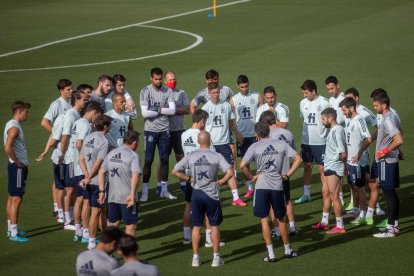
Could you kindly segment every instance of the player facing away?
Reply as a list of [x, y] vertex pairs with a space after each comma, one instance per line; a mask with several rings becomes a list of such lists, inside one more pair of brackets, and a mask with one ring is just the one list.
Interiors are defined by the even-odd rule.
[[119, 265], [117, 260], [111, 256], [117, 249], [119, 241], [124, 234], [121, 230], [115, 227], [108, 227], [102, 230], [101, 236], [101, 240], [95, 249], [88, 250], [81, 252], [78, 256], [76, 260], [76, 272], [78, 276], [103, 275], [110, 275], [111, 271], [117, 268]]
[[176, 107], [172, 90], [166, 86], [163, 86], [163, 72], [161, 68], [156, 67], [151, 70], [151, 84], [143, 88], [140, 93], [140, 99], [141, 113], [144, 119], [144, 133], [145, 155], [145, 159], [143, 175], [143, 182], [142, 193], [140, 201], [145, 203], [148, 199], [149, 182], [151, 175], [151, 167], [154, 160], [155, 149], [158, 148], [160, 163], [161, 185], [161, 190], [160, 197], [170, 199], [176, 199], [177, 197], [172, 195], [168, 190], [169, 158], [171, 144], [170, 143], [169, 118], [167, 117], [175, 114]]
[[[249, 89], [249, 80], [247, 76], [243, 75], [239, 75], [237, 79], [237, 85], [239, 92], [230, 99], [230, 105], [232, 109], [236, 116], [236, 122], [237, 128], [240, 133], [242, 137], [242, 143], [236, 143], [237, 147], [237, 157], [243, 157], [249, 146], [256, 142], [256, 137], [254, 129], [254, 124], [256, 121], [256, 114], [259, 106], [263, 104], [263, 100], [261, 96], [256, 92]], [[247, 187], [247, 191], [244, 197], [247, 198], [251, 197], [253, 194], [253, 185], [250, 181], [246, 180], [245, 183]]]
[[278, 126], [278, 127], [287, 128], [287, 127], [289, 120], [289, 108], [284, 104], [277, 101], [277, 94], [275, 88], [272, 86], [268, 86], [266, 87], [265, 87], [263, 92], [266, 103], [260, 106], [257, 111], [256, 118], [256, 122], [258, 122], [260, 117], [262, 113], [268, 110], [269, 110], [275, 113], [277, 121], [276, 122]]
[[[229, 141], [230, 133], [230, 129], [235, 135], [239, 143], [242, 143], [242, 137], [238, 131], [235, 120], [235, 116], [231, 109], [231, 107], [229, 103], [221, 101], [219, 88], [217, 83], [209, 83], [208, 86], [210, 100], [201, 108], [208, 112], [209, 116], [206, 123], [205, 130], [209, 132], [211, 136], [213, 145], [218, 153], [222, 154], [222, 155], [231, 166], [234, 171], [233, 163], [234, 163]], [[237, 178], [233, 175], [229, 180], [228, 184], [231, 190], [233, 198], [232, 206], [238, 206], [244, 207], [248, 205], [240, 199], [237, 187]]]
[[399, 154], [398, 149], [403, 143], [403, 138], [399, 121], [394, 113], [390, 109], [390, 99], [385, 90], [379, 88], [373, 91], [378, 91], [373, 99], [373, 106], [377, 113], [382, 115], [382, 120], [378, 130], [377, 140], [375, 152], [376, 152], [375, 157], [377, 163], [379, 186], [382, 190], [387, 203], [387, 223], [386, 228], [379, 230], [381, 231], [373, 236], [377, 238], [388, 238], [393, 237], [399, 233], [398, 224], [400, 202], [395, 189], [399, 187], [400, 182], [399, 175]]
[[[289, 241], [289, 237], [286, 222], [286, 205], [285, 194], [283, 188], [283, 182], [289, 179], [298, 168], [301, 162], [301, 157], [285, 142], [278, 140], [269, 139], [270, 128], [268, 123], [260, 120], [255, 126], [255, 131], [258, 137], [259, 141], [250, 146], [241, 162], [240, 167], [247, 178], [256, 181], [253, 210], [254, 216], [261, 218], [262, 234], [268, 251], [267, 255], [264, 259], [265, 262], [276, 262], [276, 258], [274, 252], [272, 243], [271, 232], [269, 225], [268, 218], [270, 210], [273, 209], [275, 217], [278, 222], [282, 239], [284, 245], [286, 258], [291, 258], [299, 256], [298, 252], [292, 250]], [[293, 158], [293, 163], [288, 171], [283, 171], [283, 164], [286, 157]], [[256, 175], [253, 176], [247, 166], [250, 162], [255, 162], [256, 166]]]
[[20, 124], [28, 119], [30, 104], [22, 101], [16, 101], [11, 105], [12, 113], [12, 118], [6, 124], [4, 131], [4, 150], [8, 158], [8, 192], [9, 194], [6, 207], [7, 221], [8, 226], [7, 235], [11, 241], [22, 242], [29, 242], [28, 238], [24, 237], [25, 233], [24, 231], [19, 231], [18, 226], [19, 210], [24, 196], [26, 183], [28, 172], [28, 161], [27, 150], [25, 142], [23, 130]]
[[[233, 170], [231, 166], [222, 155], [210, 149], [210, 143], [211, 139], [210, 134], [206, 131], [200, 131], [198, 138], [199, 149], [187, 155], [178, 163], [175, 166], [172, 173], [179, 178], [186, 181], [190, 181], [193, 188], [192, 196], [191, 200], [192, 204], [192, 210], [191, 219], [193, 224], [192, 237], [193, 256], [192, 263], [192, 267], [198, 267], [201, 263], [199, 253], [200, 230], [206, 215], [211, 226], [213, 246], [213, 257], [212, 266], [216, 267], [224, 264], [219, 252], [220, 242], [220, 234], [219, 227], [223, 219], [220, 200], [220, 190], [219, 186], [225, 184], [233, 175]], [[218, 179], [218, 170], [220, 169], [226, 174], [220, 179]], [[185, 174], [188, 168], [191, 172], [192, 177]]]
[[[301, 87], [303, 92], [304, 98], [300, 103], [300, 114], [304, 121], [303, 123], [301, 153], [304, 164], [304, 195], [296, 200], [295, 201], [296, 204], [306, 202], [311, 200], [312, 163], [316, 163], [321, 179], [322, 185], [325, 181], [324, 170], [324, 161], [325, 149], [327, 130], [322, 123], [321, 118], [321, 112], [329, 106], [329, 103], [327, 99], [317, 93], [317, 88], [316, 83], [312, 80], [306, 80]], [[325, 206], [326, 209], [329, 210], [329, 206]]]
[[101, 115], [93, 121], [96, 131], [85, 137], [80, 154], [79, 161], [79, 165], [85, 177], [81, 183], [84, 187], [83, 197], [89, 201], [89, 205], [91, 209], [88, 228], [89, 232], [88, 249], [92, 249], [96, 247], [96, 235], [100, 218], [102, 218], [101, 223], [104, 227], [106, 224], [106, 218], [105, 213], [106, 204], [101, 204], [98, 202], [99, 196], [99, 191], [98, 172], [108, 152], [108, 142], [105, 135], [110, 129], [112, 119], [106, 115]]
[[[118, 226], [122, 221], [125, 225], [125, 233], [135, 236], [136, 229], [136, 225], [138, 218], [137, 190], [139, 185], [140, 175], [142, 175], [140, 156], [135, 152], [139, 143], [139, 133], [132, 130], [126, 133], [124, 137], [124, 142], [122, 146], [109, 152], [103, 162], [99, 171], [99, 203], [104, 205], [106, 193], [109, 206], [108, 219], [111, 226]], [[108, 181], [109, 189], [105, 189], [106, 180], [106, 176]]]
[[136, 238], [130, 235], [126, 234], [120, 238], [118, 245], [118, 254], [124, 259], [124, 264], [120, 267], [111, 272], [111, 276], [132, 276], [136, 275], [155, 276], [160, 276], [157, 266], [147, 264], [141, 261], [137, 258], [138, 246]]
[[[339, 195], [342, 182], [342, 177], [344, 176], [345, 168], [345, 164], [347, 157], [345, 134], [343, 127], [336, 122], [336, 110], [332, 106], [322, 111], [321, 118], [323, 125], [330, 130], [326, 139], [326, 148], [324, 162], [324, 172], [326, 179], [325, 183], [322, 184], [323, 208], [322, 218], [321, 222], [313, 226], [313, 228], [320, 229], [325, 229], [329, 231], [325, 232], [328, 234], [346, 233], [343, 221], [342, 214], [342, 204]], [[329, 208], [324, 207], [329, 206], [332, 201], [336, 220], [336, 226], [329, 230]]]
[[360, 214], [350, 223], [357, 225], [362, 225], [366, 224], [365, 216], [367, 208], [367, 201], [365, 187], [366, 189], [367, 179], [366, 175], [369, 173], [369, 160], [368, 147], [372, 141], [372, 139], [364, 118], [359, 115], [356, 110], [356, 103], [354, 99], [347, 97], [339, 104], [345, 117], [346, 123], [345, 129], [346, 135], [347, 153], [348, 151], [347, 160], [348, 182], [350, 184], [353, 200], [353, 205], [357, 208], [356, 212]]

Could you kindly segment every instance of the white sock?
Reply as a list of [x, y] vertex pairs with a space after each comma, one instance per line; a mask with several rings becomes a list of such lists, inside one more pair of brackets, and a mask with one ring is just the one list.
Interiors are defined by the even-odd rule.
[[336, 217], [336, 226], [339, 228], [344, 228], [343, 219], [342, 217]]
[[89, 237], [88, 247], [92, 249], [96, 247], [96, 238], [93, 238]]
[[60, 219], [64, 219], [64, 214], [63, 209], [58, 209], [58, 218]]
[[364, 218], [366, 213], [365, 211], [361, 210], [361, 211], [359, 215], [360, 218]]
[[340, 201], [343, 202], [343, 194], [341, 191], [339, 194]]
[[206, 243], [212, 243], [211, 234], [211, 230], [210, 229], [206, 229]]
[[15, 237], [16, 236], [18, 232], [17, 228], [17, 224], [10, 224], [10, 231], [11, 237]]
[[273, 245], [271, 244], [267, 245], [266, 245], [268, 252], [268, 256], [270, 259], [275, 258], [274, 250], [273, 249]]
[[198, 259], [199, 258], [199, 254], [193, 254], [193, 259]]
[[219, 258], [220, 257], [220, 253], [213, 253], [213, 258]]
[[381, 209], [380, 203], [378, 201], [376, 204], [376, 209]]
[[82, 237], [85, 239], [89, 239], [89, 229], [87, 228], [82, 228]]
[[290, 246], [290, 244], [284, 244], [285, 252], [285, 254], [290, 254], [292, 250]]
[[352, 203], [353, 205], [353, 195], [351, 193], [350, 205]]
[[75, 235], [78, 236], [82, 236], [82, 231], [81, 224], [75, 224]]
[[374, 208], [368, 207], [366, 215], [366, 218], [372, 218], [374, 213]]
[[295, 225], [295, 221], [289, 221], [289, 225], [290, 229], [295, 230], [296, 230]]
[[73, 210], [75, 208], [71, 207], [70, 208], [69, 212], [71, 221], [74, 221], [74, 217]]
[[386, 227], [388, 231], [389, 232], [394, 233], [394, 226], [389, 224], [388, 223]]
[[234, 189], [232, 190], [231, 190], [233, 198], [233, 201], [235, 201], [239, 199], [238, 189]]
[[143, 183], [142, 192], [143, 193], [148, 193], [149, 187], [148, 183]]
[[10, 222], [10, 220], [7, 220], [8, 230], [9, 231], [11, 231]]
[[184, 237], [186, 239], [190, 240], [191, 238], [191, 227], [183, 227]]
[[253, 183], [250, 181], [246, 181], [245, 184], [247, 186], [248, 190], [254, 191], [253, 190]]
[[311, 185], [305, 184], [304, 187], [304, 195], [309, 196], [310, 196], [311, 190]]
[[58, 206], [56, 202], [53, 203], [54, 207], [54, 211], [55, 213], [58, 209]]
[[70, 212], [64, 212], [65, 222], [65, 224], [68, 224], [72, 221], [70, 216]]
[[167, 187], [168, 183], [164, 181], [161, 181], [161, 193], [169, 192], [168, 191], [168, 185]]
[[396, 229], [399, 225], [398, 220], [395, 220], [394, 226]]
[[322, 214], [322, 218], [321, 223], [324, 225], [328, 225], [329, 223], [329, 212], [323, 212]]

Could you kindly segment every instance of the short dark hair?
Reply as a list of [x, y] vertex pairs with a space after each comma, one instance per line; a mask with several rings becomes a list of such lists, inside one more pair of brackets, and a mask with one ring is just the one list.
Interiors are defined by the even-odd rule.
[[123, 139], [124, 144], [129, 145], [130, 145], [134, 142], [138, 142], [139, 141], [139, 137], [140, 133], [136, 131], [132, 130], [128, 130], [125, 134]]
[[11, 106], [12, 112], [14, 114], [19, 110], [24, 109], [28, 109], [32, 106], [31, 105], [30, 103], [19, 100], [18, 100], [14, 102], [13, 102]]
[[210, 91], [214, 89], [216, 89], [220, 86], [215, 82], [210, 82], [210, 84], [209, 82], [207, 86], [208, 90], [209, 91]]
[[197, 109], [193, 112], [192, 117], [192, 121], [193, 123], [197, 123], [204, 119], [206, 121], [209, 116], [208, 112], [202, 109]]
[[378, 95], [377, 93], [373, 99], [374, 102], [377, 102], [381, 104], [386, 104], [387, 108], [388, 107], [390, 106], [390, 102], [391, 102], [389, 97], [387, 93], [378, 93]]
[[218, 71], [214, 70], [215, 69], [211, 69], [207, 71], [205, 75], [205, 78], [208, 79], [213, 79], [217, 78], [217, 79], [219, 78], [219, 74]]
[[102, 109], [100, 103], [95, 101], [90, 101], [84, 106], [83, 110], [83, 114], [93, 111], [97, 112], [102, 113]]
[[388, 95], [386, 91], [385, 90], [381, 88], [376, 88], [378, 89], [374, 89], [371, 94], [370, 97], [374, 99], [377, 96], [375, 95], [383, 94]]
[[346, 90], [344, 93], [344, 95], [348, 95], [352, 94], [355, 97], [359, 97], [359, 92], [356, 88], [352, 87], [347, 89]]
[[124, 232], [119, 229], [119, 228], [111, 226], [108, 227], [102, 230], [100, 240], [101, 243], [108, 244], [114, 241], [115, 241], [117, 245], [120, 239], [124, 234]]
[[114, 85], [118, 82], [116, 81], [125, 82], [126, 80], [126, 78], [121, 74], [116, 74], [112, 76], [112, 81]]
[[245, 83], [249, 83], [249, 80], [247, 76], [245, 75], [239, 75], [237, 78], [237, 84]]
[[118, 248], [122, 253], [125, 257], [131, 257], [136, 256], [137, 253], [139, 248], [136, 238], [128, 234], [124, 234], [120, 239], [118, 243]]
[[317, 94], [317, 86], [315, 81], [311, 80], [305, 80], [301, 87], [302, 90], [315, 91]]
[[330, 83], [335, 83], [333, 84], [338, 85], [338, 83], [339, 83], [337, 78], [334, 76], [329, 76], [325, 79], [325, 83], [326, 85]]
[[111, 125], [112, 119], [110, 116], [103, 114], [101, 114], [95, 119], [93, 123], [97, 131], [103, 131], [105, 126], [109, 127]]
[[64, 88], [69, 86], [72, 85], [72, 81], [67, 79], [60, 79], [59, 81], [58, 79], [57, 85], [57, 89], [60, 90], [64, 89]]
[[163, 71], [162, 69], [158, 67], [155, 67], [151, 69], [150, 74], [152, 78], [155, 75], [159, 76], [159, 75], [163, 76]]
[[264, 112], [260, 115], [259, 121], [261, 121], [266, 122], [269, 126], [272, 125], [276, 124], [276, 117], [273, 111], [268, 110]]
[[83, 91], [87, 89], [93, 90], [94, 89], [91, 85], [87, 84], [80, 84], [79, 86], [78, 84], [77, 90], [81, 90]]
[[100, 75], [98, 79], [98, 82], [102, 82], [106, 80], [109, 80], [112, 84], [113, 80], [112, 77], [107, 74], [102, 74], [104, 75]]
[[354, 107], [355, 110], [356, 108], [356, 102], [353, 98], [347, 97], [345, 97], [339, 104], [340, 107], [345, 106], [347, 108]]
[[272, 86], [266, 86], [263, 91], [263, 94], [272, 93], [275, 95], [276, 95], [276, 91], [274, 87]]
[[74, 106], [76, 102], [76, 100], [78, 100], [82, 99], [82, 95], [86, 95], [83, 91], [79, 90], [75, 91], [73, 94], [72, 92], [71, 101], [71, 105]]
[[269, 137], [270, 129], [268, 122], [260, 121], [255, 124], [255, 131], [258, 136], [258, 137], [263, 138]]
[[320, 114], [325, 116], [334, 118], [336, 121], [337, 115], [337, 113], [335, 109], [331, 107], [329, 107], [325, 109], [321, 112], [322, 113]]

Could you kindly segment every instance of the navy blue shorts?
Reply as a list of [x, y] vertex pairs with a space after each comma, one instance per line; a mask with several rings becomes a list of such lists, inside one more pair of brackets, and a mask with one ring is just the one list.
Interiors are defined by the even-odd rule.
[[84, 199], [88, 199], [89, 203], [91, 207], [98, 208], [100, 209], [105, 208], [106, 204], [101, 204], [98, 202], [99, 196], [99, 186], [97, 185], [93, 185], [89, 184], [91, 185], [87, 185], [84, 194]]
[[18, 167], [15, 163], [8, 162], [8, 192], [10, 196], [16, 196], [21, 197], [24, 195], [25, 191], [26, 182], [28, 173], [28, 168], [26, 167], [22, 168]]
[[184, 155], [184, 152], [182, 147], [181, 138], [182, 133], [186, 130], [181, 130], [177, 131], [170, 131], [170, 144], [171, 142], [170, 153], [169, 153], [170, 155], [173, 149], [176, 155]]
[[257, 137], [245, 137], [242, 145], [240, 145], [237, 143], [236, 142], [237, 148], [237, 157], [244, 157], [245, 154], [247, 150], [251, 145], [257, 141], [256, 138]]
[[372, 164], [371, 166], [370, 175], [370, 179], [377, 179], [378, 177], [378, 164], [376, 160], [374, 159]]
[[66, 187], [75, 187], [76, 183], [76, 179], [74, 173], [74, 163], [72, 162], [68, 164], [64, 164], [65, 168], [65, 183]]
[[382, 160], [378, 162], [378, 173], [379, 187], [384, 190], [392, 190], [396, 188], [399, 188], [400, 184], [399, 166], [399, 162], [393, 163], [388, 163], [384, 160]]
[[79, 185], [79, 182], [85, 178], [84, 174], [79, 176], [75, 176], [74, 178], [75, 186], [74, 185], [75, 189], [76, 197], [83, 197], [84, 191], [85, 193], [85, 189], [84, 187]]
[[211, 198], [205, 193], [199, 190], [193, 189], [191, 202], [192, 204], [192, 209], [191, 216], [192, 224], [199, 227], [203, 225], [204, 219], [206, 215], [211, 226], [219, 226], [223, 219], [222, 213], [221, 204], [219, 200], [215, 200]]
[[366, 181], [366, 174], [369, 173], [369, 166], [367, 165], [363, 167], [359, 166], [355, 166], [347, 164], [348, 172], [348, 183], [351, 185], [358, 187], [365, 187]]
[[66, 186], [65, 181], [65, 165], [63, 164], [58, 165], [54, 163], [53, 164], [53, 170], [55, 185], [56, 189], [61, 190], [65, 189]]
[[304, 163], [310, 163], [314, 162], [319, 165], [324, 165], [324, 159], [326, 146], [324, 145], [306, 145], [302, 144], [301, 147], [301, 155]]
[[330, 170], [325, 170], [324, 173], [325, 176], [330, 176], [334, 175], [341, 179], [342, 179], [342, 176], [339, 176], [336, 171]]
[[151, 164], [153, 161], [156, 147], [158, 146], [158, 148], [160, 160], [168, 160], [170, 152], [171, 152], [170, 133], [169, 131], [158, 132], [144, 131], [144, 138], [145, 156], [145, 160], [151, 160]]
[[108, 219], [110, 223], [114, 223], [118, 221], [121, 221], [126, 225], [136, 224], [138, 220], [138, 204], [136, 203], [131, 207], [127, 208], [125, 204], [120, 204], [111, 202], [110, 204], [109, 202], [109, 210]]
[[233, 165], [234, 163], [232, 152], [229, 144], [225, 144], [223, 145], [214, 145], [215, 150], [222, 155], [229, 164]]
[[283, 186], [283, 190], [285, 198], [286, 203], [287, 202], [291, 199], [290, 192], [290, 181], [289, 179], [287, 180], [283, 180], [282, 182]]
[[276, 218], [282, 218], [286, 216], [286, 204], [285, 195], [283, 190], [256, 189], [255, 188], [253, 206], [253, 210], [254, 216], [261, 218], [268, 218], [271, 207], [274, 212]]
[[185, 201], [191, 203], [191, 201], [193, 189], [191, 185], [191, 183], [192, 182], [188, 181], [186, 183], [185, 197]]

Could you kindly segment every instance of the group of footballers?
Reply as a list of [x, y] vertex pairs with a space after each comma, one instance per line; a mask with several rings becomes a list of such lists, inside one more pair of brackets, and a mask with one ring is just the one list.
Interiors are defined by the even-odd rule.
[[[62, 79], [56, 84], [61, 96], [52, 103], [40, 123], [50, 134], [44, 150], [36, 160], [40, 161], [52, 150], [54, 216], [64, 229], [75, 231], [74, 240], [87, 244], [89, 250], [95, 250], [99, 241], [96, 237], [98, 229], [125, 224], [125, 233], [135, 238], [138, 218], [137, 203], [150, 201], [149, 185], [155, 152], [158, 147], [159, 161], [156, 171], [158, 197], [173, 200], [178, 198], [168, 191], [169, 157], [173, 149], [177, 163], [171, 173], [180, 179], [180, 187], [185, 193], [185, 205], [183, 218], [184, 244], [193, 244], [193, 267], [202, 264], [198, 253], [201, 225], [206, 225], [206, 247], [212, 247], [214, 253], [212, 266], [219, 266], [224, 263], [219, 253], [219, 247], [224, 245], [220, 240], [219, 226], [223, 219], [220, 201], [219, 185], [228, 184], [233, 197], [232, 205], [244, 207], [248, 205], [239, 197], [237, 171], [237, 157], [242, 158], [238, 169], [243, 173], [247, 190], [243, 198], [254, 196], [253, 207], [254, 215], [261, 219], [262, 232], [268, 251], [264, 261], [276, 262], [272, 244], [272, 237], [280, 236], [285, 246], [285, 257], [290, 258], [300, 255], [289, 245], [289, 235], [296, 235], [298, 231], [295, 224], [289, 179], [303, 161], [304, 165], [304, 195], [293, 202], [300, 204], [311, 200], [312, 167], [315, 163], [320, 173], [322, 185], [322, 220], [312, 227], [331, 234], [344, 233], [342, 183], [346, 175], [352, 191], [348, 214], [356, 218], [350, 223], [357, 225], [372, 225], [374, 212], [384, 214], [378, 203], [378, 187], [382, 189], [388, 208], [384, 227], [374, 237], [383, 238], [398, 235], [399, 200], [395, 190], [399, 185], [398, 161], [403, 158], [399, 148], [403, 142], [400, 120], [395, 110], [390, 107], [390, 99], [385, 89], [375, 89], [371, 95], [377, 116], [359, 103], [359, 91], [353, 87], [341, 92], [337, 77], [329, 76], [325, 82], [330, 100], [318, 94], [316, 83], [312, 80], [306, 80], [301, 87], [304, 98], [300, 103], [300, 112], [303, 119], [303, 127], [300, 155], [296, 152], [293, 134], [288, 130], [289, 108], [278, 101], [275, 87], [266, 86], [262, 94], [250, 90], [248, 77], [244, 75], [237, 76], [237, 94], [219, 82], [219, 72], [208, 70], [205, 76], [207, 86], [198, 92], [191, 102], [185, 91], [178, 88], [175, 74], [171, 71], [165, 72], [156, 67], [150, 71], [151, 83], [142, 89], [139, 96], [140, 117], [133, 99], [125, 87], [126, 78], [120, 74], [99, 76], [97, 88], [81, 83], [74, 92], [70, 80]], [[8, 235], [11, 241], [28, 242], [24, 232], [17, 227], [18, 211], [23, 197], [27, 173], [28, 160], [21, 123], [26, 120], [30, 104], [16, 100], [12, 107], [13, 117], [7, 124], [4, 133], [5, 151], [9, 158], [9, 198], [7, 203]], [[144, 136], [145, 154], [143, 166], [139, 155], [135, 152], [139, 144], [139, 133], [133, 130], [132, 120], [144, 119]], [[375, 157], [370, 169], [368, 147], [376, 139]], [[332, 204], [336, 219], [336, 227], [329, 227], [329, 211]], [[184, 117], [191, 113], [193, 123], [190, 129], [184, 128]], [[142, 175], [142, 191], [139, 200], [136, 192]], [[370, 191], [368, 203], [365, 190], [368, 183]], [[254, 163], [256, 168], [253, 175], [249, 163]], [[370, 134], [368, 126], [375, 127], [374, 134]], [[224, 172], [224, 176], [218, 179], [219, 169]], [[273, 226], [269, 227], [269, 215]]]

